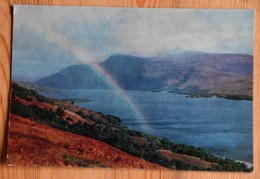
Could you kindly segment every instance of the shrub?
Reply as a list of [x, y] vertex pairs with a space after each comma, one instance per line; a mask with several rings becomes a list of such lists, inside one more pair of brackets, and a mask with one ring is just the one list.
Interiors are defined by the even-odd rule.
[[64, 110], [62, 108], [58, 107], [56, 112], [57, 116], [61, 116], [60, 117], [64, 115]]

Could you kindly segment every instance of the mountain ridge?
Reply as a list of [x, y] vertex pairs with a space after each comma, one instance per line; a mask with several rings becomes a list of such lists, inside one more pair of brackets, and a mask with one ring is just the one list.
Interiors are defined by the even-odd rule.
[[[130, 55], [116, 54], [109, 57], [103, 62], [99, 64], [123, 89], [128, 90], [164, 91], [185, 93], [190, 94], [201, 93], [205, 93], [209, 94], [216, 93], [228, 95], [243, 95], [252, 96], [253, 56], [245, 54], [214, 54], [202, 52], [182, 52], [177, 54], [170, 54], [149, 58], [138, 57]], [[105, 77], [93, 70], [90, 65], [74, 65], [66, 68], [57, 73], [36, 81], [36, 84], [46, 86], [58, 88], [78, 88], [89, 89], [109, 88]], [[66, 85], [62, 84], [60, 81], [66, 82]], [[72, 71], [72, 67], [78, 67]]]

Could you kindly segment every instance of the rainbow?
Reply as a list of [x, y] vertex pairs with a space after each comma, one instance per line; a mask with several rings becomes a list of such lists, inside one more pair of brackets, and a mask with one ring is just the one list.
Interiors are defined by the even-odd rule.
[[75, 43], [66, 36], [62, 34], [52, 31], [48, 31], [48, 39], [50, 39], [62, 49], [68, 51], [69, 51], [73, 54], [75, 58], [81, 61], [82, 63], [90, 65], [95, 72], [102, 75], [102, 76], [106, 81], [111, 88], [117, 92], [129, 106], [135, 115], [136, 119], [140, 121], [142, 125], [141, 127], [144, 131], [152, 133], [151, 132], [152, 130], [148, 124], [145, 117], [142, 112], [139, 108], [132, 100], [128, 95], [112, 76], [111, 74], [99, 65], [88, 51], [77, 44]]

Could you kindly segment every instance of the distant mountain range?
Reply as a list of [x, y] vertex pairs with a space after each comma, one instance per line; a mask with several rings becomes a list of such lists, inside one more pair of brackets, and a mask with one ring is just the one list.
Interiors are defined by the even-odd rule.
[[[253, 56], [244, 54], [217, 54], [201, 52], [182, 51], [179, 52], [160, 55], [152, 58], [145, 58], [128, 55], [116, 54], [111, 56], [103, 62], [99, 64], [123, 89], [130, 90], [138, 90], [161, 91], [176, 92], [188, 94], [198, 93], [243, 95], [252, 96], [253, 78]], [[59, 71], [59, 72], [36, 81], [36, 84], [39, 85], [63, 89], [94, 89], [109, 88], [109, 81], [91, 67], [91, 65], [83, 64], [81, 65], [73, 65]]]

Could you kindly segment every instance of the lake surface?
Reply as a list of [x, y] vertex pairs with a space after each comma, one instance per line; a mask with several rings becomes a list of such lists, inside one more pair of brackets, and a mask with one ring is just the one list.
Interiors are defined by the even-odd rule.
[[131, 129], [139, 130], [162, 137], [167, 138], [177, 143], [181, 143], [199, 147], [209, 150], [214, 154], [252, 163], [253, 157], [252, 151], [253, 141], [252, 127], [253, 123], [252, 116], [252, 101], [243, 101], [229, 100], [218, 98], [187, 98], [183, 95], [169, 93], [142, 91], [122, 91], [97, 89], [93, 90], [90, 89], [86, 90], [62, 90], [58, 93], [43, 94], [43, 95], [58, 99], [86, 98], [92, 100], [91, 102], [75, 102], [76, 105], [107, 114], [112, 114], [121, 118], [122, 122]]

